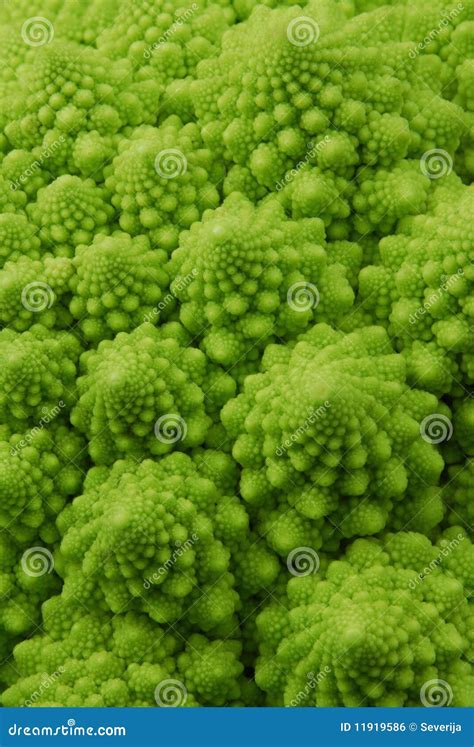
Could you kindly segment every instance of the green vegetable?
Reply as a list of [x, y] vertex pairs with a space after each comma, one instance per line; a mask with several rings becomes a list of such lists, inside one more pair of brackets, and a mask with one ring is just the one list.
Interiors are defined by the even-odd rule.
[[205, 0], [184, 6], [177, 0], [17, 0], [0, 6], [0, 669], [1, 706], [391, 706], [474, 705], [472, 630], [474, 427], [474, 254], [472, 228], [474, 157], [474, 0], [311, 0], [295, 6], [286, 0]]

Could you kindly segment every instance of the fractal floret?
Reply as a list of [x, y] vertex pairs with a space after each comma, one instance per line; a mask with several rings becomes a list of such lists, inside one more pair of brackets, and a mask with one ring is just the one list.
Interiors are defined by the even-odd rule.
[[145, 236], [131, 238], [128, 234], [116, 232], [109, 237], [97, 233], [91, 245], [78, 245], [73, 263], [76, 270], [70, 282], [72, 293], [70, 308], [73, 317], [79, 320], [83, 334], [88, 340], [99, 341], [120, 332], [130, 331], [147, 320], [157, 318], [166, 307], [169, 278], [164, 268], [167, 258], [165, 251], [151, 251], [149, 239]]
[[[145, 612], [158, 623], [174, 622], [189, 608], [190, 619], [202, 630], [212, 629], [233, 615], [239, 597], [232, 588], [232, 577], [229, 573], [229, 551], [220, 540], [217, 528], [221, 522], [224, 536], [232, 535], [232, 518], [225, 520], [226, 498], [220, 498], [213, 481], [201, 476], [187, 455], [173, 453], [158, 464], [147, 459], [139, 464], [117, 461], [110, 472], [103, 468], [94, 468], [85, 482], [85, 494], [74, 501], [58, 518], [58, 526], [63, 536], [60, 548], [60, 568], [65, 580], [64, 597], [84, 597], [87, 605], [87, 594], [102, 590], [107, 606], [114, 612], [118, 612], [132, 599], [132, 607]], [[214, 526], [211, 517], [217, 513], [224, 518]]]
[[409, 389], [405, 383], [406, 369], [404, 358], [392, 352], [388, 335], [380, 328], [370, 327], [346, 336], [321, 323], [304, 334], [292, 349], [273, 344], [264, 351], [263, 362], [267, 372], [248, 376], [242, 394], [228, 402], [222, 410], [223, 423], [234, 442], [233, 455], [242, 466], [240, 490], [244, 499], [253, 506], [259, 507], [263, 530], [277, 551], [285, 555], [295, 546], [306, 544], [314, 523], [326, 516], [346, 537], [375, 534], [394, 521], [430, 531], [442, 518], [441, 499], [436, 488], [444, 462], [434, 447], [424, 439], [420, 421], [432, 414], [438, 403], [434, 395]]
[[303, 706], [410, 706], [435, 704], [430, 688], [445, 688], [438, 696], [458, 707], [472, 703], [474, 680], [469, 663], [471, 613], [466, 599], [474, 560], [474, 548], [459, 528], [448, 531], [434, 546], [424, 535], [403, 532], [376, 540], [359, 539], [350, 545], [342, 559], [330, 562], [324, 573], [290, 579], [282, 603], [273, 603], [257, 617], [257, 628], [260, 638], [260, 655], [256, 667], [256, 682], [268, 693], [269, 705]]
[[198, 446], [204, 442], [207, 430], [212, 422], [206, 411], [204, 386], [209, 365], [204, 354], [197, 349], [182, 347], [177, 340], [148, 323], [144, 323], [130, 334], [119, 333], [113, 341], [102, 340], [97, 350], [90, 350], [82, 356], [84, 374], [76, 381], [80, 398], [71, 415], [71, 422], [88, 436], [90, 453], [95, 462], [109, 464], [121, 456], [129, 455], [139, 459], [146, 453], [157, 455], [165, 454], [174, 448]]
[[[17, 681], [4, 693], [4, 705], [11, 706], [115, 707], [126, 706], [196, 706], [211, 703], [221, 705], [238, 700], [241, 690], [239, 679], [244, 667], [239, 661], [240, 646], [237, 640], [210, 640], [196, 633], [185, 647], [180, 637], [151, 622], [146, 616], [131, 612], [118, 616], [95, 613], [83, 615], [78, 608], [69, 628], [63, 635], [55, 628], [45, 634], [26, 640], [15, 648], [15, 666], [22, 672]], [[205, 662], [198, 669], [195, 662], [197, 654]]]
[[257, 208], [237, 193], [227, 199], [222, 207], [205, 215], [202, 223], [193, 225], [189, 232], [183, 234], [180, 246], [173, 254], [169, 267], [173, 282], [171, 287], [180, 302], [180, 319], [193, 335], [203, 336], [202, 347], [213, 361], [226, 365], [245, 356], [250, 347], [253, 358], [271, 339], [288, 339], [305, 329], [315, 317], [330, 321], [341, 320], [351, 307], [355, 297], [348, 278], [349, 269], [325, 248], [324, 228], [320, 219], [288, 221], [279, 202], [267, 201]]
[[405, 348], [412, 384], [440, 394], [458, 388], [461, 376], [468, 384], [472, 384], [474, 375], [474, 338], [472, 328], [474, 313], [474, 248], [472, 227], [466, 219], [474, 204], [474, 192], [455, 181], [434, 192], [427, 211], [401, 221], [397, 234], [384, 237], [380, 242], [380, 264], [363, 268], [360, 274], [360, 297], [362, 308], [371, 310], [381, 322], [388, 323], [389, 331]]
[[158, 128], [137, 128], [131, 139], [123, 142], [119, 154], [115, 157], [106, 185], [112, 194], [112, 203], [119, 211], [120, 228], [134, 236], [148, 230], [153, 244], [168, 251], [176, 246], [180, 229], [188, 227], [199, 218], [204, 209], [217, 207], [220, 198], [213, 183], [219, 179], [221, 170], [211, 150], [204, 147], [200, 130], [193, 122], [183, 125], [179, 117], [170, 117]]

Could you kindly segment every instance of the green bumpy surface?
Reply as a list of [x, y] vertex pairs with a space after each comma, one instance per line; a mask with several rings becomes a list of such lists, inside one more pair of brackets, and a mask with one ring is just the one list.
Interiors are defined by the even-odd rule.
[[[436, 410], [437, 398], [424, 392], [409, 390], [405, 383], [406, 367], [403, 357], [392, 352], [388, 337], [381, 328], [367, 328], [345, 336], [322, 324], [301, 336], [292, 351], [271, 345], [265, 352], [263, 362], [267, 372], [246, 378], [243, 393], [226, 404], [222, 411], [223, 422], [234, 441], [233, 455], [242, 466], [240, 490], [244, 499], [261, 510], [262, 527], [277, 551], [285, 555], [295, 546], [322, 542], [320, 520], [327, 517], [348, 537], [378, 533], [389, 523], [401, 521], [428, 531], [438, 524], [442, 515], [441, 501], [435, 490], [443, 465], [440, 455], [421, 436], [419, 422]], [[399, 501], [409, 495], [411, 505], [399, 508]]]
[[474, 155], [474, 0], [301, 0], [200, 0], [185, 6], [177, 0], [20, 0], [0, 3], [0, 631], [0, 705], [11, 707], [316, 706], [474, 706], [472, 579], [474, 502], [474, 249], [472, 228]]
[[334, 706], [415, 706], [419, 704], [420, 689], [428, 681], [448, 681], [453, 683], [453, 705], [462, 707], [472, 703], [474, 678], [467, 662], [462, 659], [472, 645], [472, 617], [465, 596], [472, 581], [474, 548], [458, 527], [446, 532], [434, 546], [424, 535], [402, 532], [397, 535], [386, 535], [381, 541], [357, 539], [347, 550], [344, 558], [329, 563], [324, 574], [292, 579], [287, 585], [285, 609], [273, 603], [257, 617], [261, 654], [256, 667], [256, 681], [269, 695], [274, 705], [299, 706], [303, 705]]

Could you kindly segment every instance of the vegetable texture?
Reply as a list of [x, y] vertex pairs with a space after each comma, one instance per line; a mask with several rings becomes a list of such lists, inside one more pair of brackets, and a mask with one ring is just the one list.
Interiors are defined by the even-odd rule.
[[472, 230], [474, 157], [474, 1], [314, 0], [295, 6], [284, 0], [201, 0], [185, 6], [174, 0], [18, 0], [0, 7], [0, 703], [5, 706], [474, 706], [472, 581], [474, 496], [474, 242]]

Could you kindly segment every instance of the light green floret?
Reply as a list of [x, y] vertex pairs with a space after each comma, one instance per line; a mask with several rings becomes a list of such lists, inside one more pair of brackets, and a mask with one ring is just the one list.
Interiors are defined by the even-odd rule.
[[170, 288], [181, 302], [180, 319], [190, 332], [202, 338], [202, 347], [211, 359], [226, 366], [242, 360], [249, 350], [253, 354], [275, 337], [289, 339], [307, 327], [316, 318], [337, 322], [350, 310], [354, 295], [347, 277], [349, 272], [337, 256], [335, 263], [325, 247], [324, 227], [320, 219], [288, 220], [281, 205], [273, 199], [256, 207], [237, 192], [227, 199], [222, 207], [205, 214], [203, 222], [195, 225], [181, 237], [180, 246], [173, 254], [168, 270], [174, 278]]
[[23, 192], [13, 189], [11, 184], [4, 176], [0, 175], [0, 212], [3, 214], [13, 214], [18, 213], [22, 214], [26, 203], [26, 198]]
[[[406, 52], [412, 62], [423, 62], [415, 72], [419, 75], [425, 67], [425, 63], [435, 62], [438, 72], [437, 85], [439, 89], [446, 84], [445, 76], [447, 72], [440, 63], [451, 53], [450, 43], [457, 33], [457, 27], [473, 16], [474, 6], [471, 0], [467, 0], [461, 4], [454, 0], [420, 0], [414, 6], [404, 0], [391, 0], [385, 3], [378, 0], [351, 0], [343, 3], [344, 8], [354, 16], [342, 31], [349, 45], [354, 38], [360, 39], [363, 34], [370, 35], [370, 43], [389, 48], [390, 43], [403, 41], [406, 45]], [[381, 91], [380, 95], [387, 95], [387, 92]]]
[[440, 705], [471, 706], [474, 698], [474, 671], [468, 660], [469, 638], [469, 612], [464, 571], [468, 557], [472, 571], [472, 546], [458, 529], [459, 538], [455, 545], [449, 531], [436, 547], [423, 535], [408, 533], [387, 536], [382, 540], [357, 539], [347, 550], [344, 558], [330, 563], [326, 571], [290, 580], [280, 604], [273, 602], [256, 618], [260, 642], [260, 655], [256, 668], [256, 683], [267, 692], [269, 705], [333, 707], [338, 706], [425, 706]]
[[52, 332], [40, 325], [34, 325], [30, 331], [21, 334], [5, 328], [0, 334], [0, 354], [2, 361], [2, 367], [0, 373], [0, 417], [2, 422], [15, 421], [33, 425], [43, 416], [55, 408], [70, 408], [75, 400], [74, 391], [81, 346], [76, 337], [68, 333]]
[[76, 271], [70, 282], [72, 297], [70, 308], [73, 318], [80, 320], [80, 327], [86, 339], [96, 342], [106, 338], [111, 338], [118, 332], [127, 332], [147, 321], [157, 322], [162, 316], [162, 312], [169, 306], [168, 313], [172, 310], [174, 297], [165, 293], [170, 279], [163, 268], [168, 256], [163, 250], [150, 251], [150, 242], [146, 236], [139, 236], [132, 239], [128, 234], [116, 232], [110, 238], [97, 233], [92, 244], [78, 246], [73, 263]]
[[229, 705], [232, 701], [240, 698], [241, 692], [239, 676], [243, 671], [243, 666], [239, 659], [241, 651], [241, 644], [237, 641], [208, 641], [204, 636], [195, 634], [189, 637], [187, 650], [178, 656], [178, 666], [184, 677], [191, 691], [202, 705], [222, 706]]
[[445, 502], [447, 510], [447, 520], [450, 525], [457, 525], [461, 523], [465, 526], [468, 532], [474, 524], [474, 459], [467, 459], [462, 463], [449, 466], [448, 476], [449, 478], [443, 490], [443, 498]]
[[112, 135], [102, 134], [96, 130], [90, 132], [80, 133], [74, 142], [72, 154], [74, 165], [83, 177], [91, 178], [98, 183], [103, 182], [105, 173], [111, 161], [116, 154], [121, 137], [120, 135]]
[[[157, 16], [156, 1], [140, 0], [134, 7], [132, 13], [139, 13], [143, 6], [147, 7], [147, 22], [141, 17], [139, 26], [132, 27], [132, 32], [143, 38], [132, 41], [127, 54], [138, 68], [137, 80], [150, 78], [166, 85], [162, 111], [167, 114], [185, 115], [187, 120], [193, 120], [193, 110], [189, 92], [189, 80], [195, 76], [196, 68], [200, 60], [214, 57], [219, 53], [221, 37], [234, 19], [233, 10], [225, 0], [221, 3], [204, 1], [187, 7], [180, 5], [178, 0], [167, 1], [162, 13]], [[120, 26], [115, 26], [113, 33], [117, 35], [118, 44], [129, 43], [130, 21], [130, 7], [126, 0], [122, 0], [123, 10], [122, 19], [127, 28], [127, 35], [120, 35]]]
[[[10, 182], [10, 189], [14, 192], [25, 193], [20, 199], [25, 200], [25, 196], [29, 201], [35, 199], [38, 190], [50, 183], [55, 177], [47, 170], [47, 162], [41, 161], [41, 149], [34, 149], [30, 152], [25, 150], [15, 149], [8, 152], [2, 162], [0, 167], [0, 171], [4, 178]], [[38, 158], [34, 155], [38, 151]]]
[[[31, 46], [25, 43], [20, 32], [22, 25], [28, 17], [29, 13], [22, 17], [20, 23], [13, 23], [1, 20], [0, 37], [0, 80], [5, 83], [4, 92], [10, 91], [14, 94], [18, 69], [23, 65], [28, 57], [31, 57]], [[7, 3], [2, 3], [2, 7], [0, 10], [0, 18], [3, 14], [3, 9]]]
[[439, 97], [434, 98], [431, 90], [412, 92], [405, 104], [403, 111], [404, 116], [410, 121], [411, 137], [409, 156], [416, 157], [424, 154], [432, 149], [438, 149], [443, 150], [445, 154], [453, 154], [459, 146], [462, 136], [468, 132], [469, 126], [469, 121], [461, 108], [451, 102]]
[[38, 229], [26, 220], [24, 215], [18, 214], [6, 213], [0, 215], [0, 264], [3, 268], [4, 263], [10, 260], [16, 261], [22, 256], [26, 256], [36, 260], [40, 258], [40, 240], [37, 235]]
[[239, 514], [225, 524], [215, 521], [216, 511], [224, 513], [225, 505], [231, 499], [223, 497], [209, 478], [201, 476], [189, 456], [182, 454], [173, 454], [156, 463], [146, 459], [138, 465], [134, 462], [118, 461], [102, 483], [97, 484], [93, 469], [91, 489], [86, 479], [84, 495], [76, 499], [57, 520], [62, 537], [60, 571], [65, 580], [64, 596], [79, 595], [88, 604], [88, 588], [98, 587], [104, 595], [107, 607], [117, 614], [125, 605], [144, 612], [159, 623], [174, 622], [183, 615], [202, 630], [211, 630], [232, 616], [239, 602], [229, 570], [230, 551], [219, 538], [228, 536], [232, 527], [239, 531]]
[[406, 160], [395, 163], [387, 170], [382, 168], [377, 170], [370, 168], [362, 169], [357, 180], [357, 188], [352, 198], [352, 207], [355, 213], [354, 220], [356, 231], [361, 234], [365, 234], [375, 231], [380, 234], [385, 234], [392, 230], [398, 220], [407, 215], [416, 215], [425, 211], [431, 183], [429, 177], [421, 173], [419, 161], [410, 161]]
[[18, 0], [14, 3], [2, 3], [0, 7], [0, 18], [3, 23], [22, 23], [29, 16], [38, 14], [41, 12], [45, 13], [52, 20], [56, 15], [64, 0], [29, 0]]
[[[14, 646], [29, 635], [40, 624], [40, 611], [41, 603], [57, 592], [60, 586], [58, 577], [54, 574], [50, 551], [41, 540], [33, 539], [27, 544], [17, 542], [9, 532], [3, 531], [0, 536], [0, 595], [2, 602], [0, 614], [0, 655], [3, 662], [10, 656]], [[0, 682], [11, 677], [11, 669], [1, 666], [0, 671]]]
[[[405, 382], [406, 369], [403, 357], [393, 353], [387, 334], [381, 327], [370, 327], [345, 336], [321, 323], [302, 336], [292, 351], [270, 344], [263, 357], [264, 373], [248, 377], [242, 394], [227, 403], [222, 410], [222, 422], [234, 441], [233, 456], [242, 465], [241, 494], [246, 501], [265, 510], [276, 508], [275, 501], [279, 503], [277, 513], [287, 514], [288, 504], [294, 509], [282, 524], [284, 531], [273, 533], [271, 543], [278, 552], [285, 555], [292, 547], [304, 545], [313, 530], [320, 533], [321, 525], [311, 523], [328, 516], [345, 536], [375, 534], [398, 520], [395, 508], [400, 503], [405, 525], [427, 532], [443, 518], [442, 503], [435, 489], [443, 466], [443, 461], [435, 448], [421, 436], [419, 422], [440, 407], [434, 395], [409, 390]], [[292, 527], [287, 526], [292, 515]]]
[[464, 401], [460, 400], [455, 410], [454, 425], [456, 433], [456, 438], [464, 453], [470, 456], [474, 456], [474, 399], [468, 396]]
[[[408, 155], [418, 158], [429, 148], [445, 148], [452, 154], [469, 128], [461, 106], [441, 98], [441, 69], [430, 70], [430, 59], [424, 66], [410, 53], [420, 35], [432, 30], [421, 12], [400, 5], [389, 11], [386, 7], [347, 21], [344, 4], [327, 1], [307, 4], [304, 9], [279, 7], [275, 9], [259, 6], [248, 20], [235, 26], [223, 36], [220, 57], [203, 60], [197, 67], [197, 80], [190, 84], [191, 97], [208, 147], [219, 150], [227, 161], [249, 168], [259, 184], [273, 191], [276, 185], [292, 167], [299, 168], [312, 159], [321, 169], [352, 179], [357, 164], [379, 165], [387, 167]], [[314, 140], [322, 143], [317, 153], [312, 155], [308, 144]]]
[[176, 633], [159, 627], [144, 615], [130, 612], [114, 616], [96, 610], [88, 612], [78, 608], [66, 631], [60, 634], [52, 630], [24, 642], [15, 647], [15, 680], [4, 694], [2, 700], [4, 706], [131, 707], [204, 706], [218, 701], [222, 705], [241, 699], [240, 674], [243, 668], [240, 662], [240, 644], [234, 640], [209, 640], [201, 635], [192, 636], [188, 644]]
[[362, 268], [359, 280], [360, 301], [362, 309], [371, 311], [377, 320], [387, 323], [390, 334], [404, 346], [413, 385], [438, 393], [448, 392], [452, 386], [456, 387], [456, 371], [460, 369], [466, 382], [472, 381], [474, 376], [472, 321], [474, 310], [473, 230], [468, 217], [472, 210], [473, 198], [472, 188], [465, 187], [453, 176], [430, 197], [427, 213], [403, 219], [397, 234], [383, 238], [380, 243], [380, 265]]
[[170, 117], [158, 128], [138, 128], [129, 141], [124, 141], [119, 153], [114, 160], [106, 184], [113, 196], [112, 203], [120, 213], [120, 225], [123, 230], [133, 235], [149, 232], [152, 243], [168, 250], [176, 248], [179, 231], [197, 221], [205, 209], [216, 207], [219, 202], [219, 194], [213, 185], [221, 176], [221, 168], [216, 162], [211, 150], [204, 147], [199, 127], [193, 123], [183, 125], [179, 117]]
[[83, 375], [77, 381], [80, 399], [71, 416], [72, 423], [89, 437], [89, 452], [95, 463], [109, 464], [121, 456], [133, 456], [139, 458], [146, 454], [161, 455], [175, 448], [180, 449], [200, 445], [204, 440], [211, 421], [205, 411], [203, 386], [208, 372], [208, 365], [204, 353], [194, 348], [184, 348], [174, 339], [168, 338], [149, 323], [145, 323], [129, 334], [119, 333], [113, 341], [102, 341], [96, 351], [90, 350], [83, 355]]
[[12, 147], [27, 150], [37, 147], [42, 150], [45, 169], [56, 175], [75, 171], [72, 154], [78, 133], [97, 131], [102, 135], [112, 135], [129, 125], [152, 124], [156, 118], [157, 103], [163, 87], [151, 80], [133, 83], [131, 65], [126, 59], [113, 62], [96, 49], [68, 41], [55, 39], [35, 48], [27, 63], [21, 69], [21, 75], [15, 92], [9, 95], [5, 103], [7, 108], [5, 134]]
[[76, 495], [81, 486], [85, 459], [85, 443], [80, 434], [71, 431], [61, 414], [62, 407], [58, 407], [42, 417], [34, 427], [28, 430], [15, 425], [8, 429], [2, 425], [0, 437], [0, 527], [7, 530], [17, 541], [30, 544], [39, 536], [44, 543], [57, 542], [58, 534], [55, 524], [56, 516], [64, 506], [69, 496]]
[[276, 190], [280, 193], [280, 199], [287, 210], [295, 220], [311, 217], [317, 217], [323, 220], [329, 235], [343, 227], [343, 234], [337, 238], [346, 238], [348, 233], [348, 224], [347, 219], [351, 213], [348, 197], [355, 188], [345, 179], [329, 172], [323, 172], [319, 167], [311, 168], [305, 165], [303, 168], [290, 170], [276, 186]]
[[37, 202], [28, 205], [28, 213], [31, 220], [39, 229], [39, 236], [44, 244], [54, 254], [60, 256], [72, 256], [77, 245], [91, 242], [95, 233], [100, 232], [105, 233], [110, 230], [109, 226], [114, 214], [113, 208], [107, 201], [104, 190], [98, 187], [92, 179], [84, 180], [76, 176], [63, 175], [37, 193]]
[[104, 29], [114, 25], [118, 12], [119, 0], [90, 0], [86, 3], [79, 3], [75, 0], [62, 0], [60, 8], [54, 23], [55, 35], [62, 39], [69, 39], [78, 43], [92, 47], [96, 46], [97, 39]]
[[43, 260], [37, 260], [22, 255], [15, 261], [8, 261], [0, 271], [0, 320], [2, 324], [20, 332], [24, 331], [38, 323], [49, 329], [63, 329], [71, 323], [71, 315], [65, 302], [69, 292], [69, 282], [74, 270], [69, 258], [48, 256]]
[[233, 9], [225, 2], [211, 3], [207, 1], [187, 7], [179, 4], [179, 0], [135, 0], [132, 6], [127, 0], [119, 0], [117, 16], [112, 24], [100, 34], [97, 43], [98, 49], [112, 59], [129, 58], [137, 68], [151, 66], [142, 72], [161, 81], [170, 82], [192, 74], [199, 60], [213, 56], [222, 34], [234, 19]]

